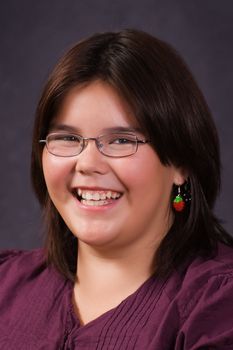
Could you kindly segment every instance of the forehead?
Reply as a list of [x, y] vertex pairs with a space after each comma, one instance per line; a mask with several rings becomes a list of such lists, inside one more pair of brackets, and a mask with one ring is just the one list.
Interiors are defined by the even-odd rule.
[[53, 129], [65, 125], [75, 128], [83, 129], [85, 130], [113, 128], [121, 127], [138, 128], [138, 125], [132, 110], [125, 100], [117, 93], [115, 89], [105, 82], [99, 81], [95, 81], [85, 85], [76, 86], [69, 91], [64, 98], [52, 122], [51, 128]]

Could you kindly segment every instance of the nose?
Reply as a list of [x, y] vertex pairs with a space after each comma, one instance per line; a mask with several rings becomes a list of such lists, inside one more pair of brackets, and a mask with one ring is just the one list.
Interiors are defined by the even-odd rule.
[[102, 154], [100, 152], [97, 147], [97, 145], [94, 138], [89, 138], [89, 139], [85, 141], [85, 144], [83, 150], [77, 157], [76, 163], [75, 170], [83, 174], [90, 174], [94, 173], [105, 174], [108, 170], [108, 159]]
[[93, 137], [94, 138], [83, 138], [84, 146], [83, 144], [82, 153], [84, 149], [88, 146], [89, 142], [90, 141], [94, 141], [92, 142], [96, 144], [95, 145], [98, 150], [99, 151], [100, 151], [98, 147], [98, 139]]

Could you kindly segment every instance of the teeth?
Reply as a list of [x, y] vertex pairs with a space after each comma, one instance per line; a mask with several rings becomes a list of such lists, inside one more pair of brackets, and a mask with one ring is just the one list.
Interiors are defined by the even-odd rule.
[[106, 197], [104, 193], [100, 193], [100, 199], [103, 200], [106, 198]]
[[[91, 201], [95, 202], [99, 201], [99, 202], [104, 201], [106, 201], [106, 199], [116, 199], [120, 197], [120, 193], [119, 192], [109, 191], [97, 191], [83, 190], [79, 188], [77, 191], [78, 196], [82, 197], [82, 200], [85, 201]], [[94, 203], [94, 204], [95, 205], [97, 203]], [[102, 205], [104, 204], [99, 204]]]
[[84, 198], [88, 200], [91, 200], [92, 198], [92, 194], [88, 192], [84, 195], [86, 196], [81, 196]]
[[97, 200], [96, 201], [100, 200], [100, 194], [98, 193], [94, 193], [93, 196], [93, 200]]
[[108, 201], [104, 200], [95, 201], [91, 200], [82, 200], [82, 203], [89, 206], [102, 206], [108, 204]]

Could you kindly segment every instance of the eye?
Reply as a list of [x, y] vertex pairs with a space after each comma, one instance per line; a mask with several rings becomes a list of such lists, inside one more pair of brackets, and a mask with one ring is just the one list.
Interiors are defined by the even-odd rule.
[[80, 138], [78, 136], [70, 134], [53, 134], [55, 135], [50, 135], [50, 141], [54, 141], [63, 142], [71, 143], [75, 142], [76, 143], [80, 142]]
[[135, 143], [136, 139], [137, 138], [133, 135], [111, 135], [109, 138], [109, 144], [120, 145], [125, 145]]
[[112, 143], [119, 144], [127, 144], [132, 142], [132, 140], [125, 138], [117, 138], [119, 139], [115, 139]]

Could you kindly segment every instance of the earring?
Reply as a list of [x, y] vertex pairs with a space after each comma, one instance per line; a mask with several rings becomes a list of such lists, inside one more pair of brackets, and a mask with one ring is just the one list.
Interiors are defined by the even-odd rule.
[[182, 196], [181, 195], [180, 186], [178, 186], [178, 193], [174, 199], [173, 200], [173, 207], [175, 210], [175, 211], [179, 212], [183, 211], [185, 207], [185, 203]]

